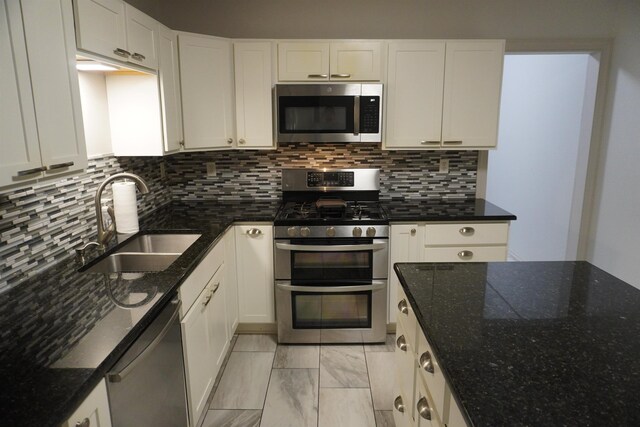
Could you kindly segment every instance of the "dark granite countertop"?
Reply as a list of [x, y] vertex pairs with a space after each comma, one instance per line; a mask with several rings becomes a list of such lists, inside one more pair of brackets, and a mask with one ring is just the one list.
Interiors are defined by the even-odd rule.
[[507, 220], [516, 220], [516, 216], [483, 199], [476, 199], [400, 199], [382, 200], [382, 205], [388, 214], [390, 222], [420, 221], [484, 221]]
[[[160, 208], [141, 220], [141, 230], [170, 231], [192, 230], [203, 235], [164, 272], [112, 275], [78, 273], [79, 264], [72, 257], [37, 275], [13, 289], [0, 295], [0, 425], [15, 426], [58, 426], [64, 422], [175, 294], [178, 287], [205, 254], [207, 250], [234, 221], [272, 222], [279, 206], [279, 200], [265, 201], [210, 202], [206, 201], [174, 202]], [[146, 299], [150, 301], [136, 308], [122, 307], [140, 302]]]
[[640, 405], [637, 400], [640, 392], [640, 291], [586, 262], [509, 262], [505, 263], [396, 264], [395, 269], [421, 326], [468, 421], [474, 426], [640, 426]]

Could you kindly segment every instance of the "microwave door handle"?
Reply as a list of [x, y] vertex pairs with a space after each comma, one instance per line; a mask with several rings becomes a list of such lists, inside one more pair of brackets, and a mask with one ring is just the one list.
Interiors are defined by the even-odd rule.
[[361, 96], [358, 95], [354, 96], [354, 130], [353, 134], [357, 136], [360, 132], [360, 97]]
[[377, 250], [385, 248], [388, 244], [385, 242], [381, 242], [379, 243], [352, 245], [308, 245], [300, 244], [302, 245], [283, 243], [276, 243], [275, 245], [277, 249], [293, 251], [322, 252], [335, 252], [356, 251]]
[[319, 293], [346, 293], [366, 291], [374, 291], [382, 289], [386, 286], [385, 282], [374, 281], [371, 285], [338, 286], [304, 286], [290, 285], [289, 282], [276, 282], [276, 286], [281, 289], [287, 291], [289, 291]]

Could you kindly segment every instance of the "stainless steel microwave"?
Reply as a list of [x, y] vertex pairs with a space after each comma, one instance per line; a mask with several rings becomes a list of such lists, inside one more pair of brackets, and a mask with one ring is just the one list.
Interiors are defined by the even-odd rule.
[[278, 142], [380, 142], [382, 133], [382, 106], [383, 84], [361, 84], [343, 83], [341, 84], [277, 84], [275, 90], [276, 116], [275, 127]]

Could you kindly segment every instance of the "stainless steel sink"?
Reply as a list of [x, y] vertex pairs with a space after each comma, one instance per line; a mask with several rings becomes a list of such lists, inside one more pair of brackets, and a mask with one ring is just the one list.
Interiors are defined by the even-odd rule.
[[132, 252], [149, 253], [172, 254], [181, 254], [193, 244], [202, 234], [144, 234], [134, 238], [115, 253]]
[[153, 272], [162, 271], [169, 267], [182, 253], [151, 253], [119, 252], [111, 255], [105, 258], [96, 264], [82, 272], [89, 273], [100, 273], [133, 272]]

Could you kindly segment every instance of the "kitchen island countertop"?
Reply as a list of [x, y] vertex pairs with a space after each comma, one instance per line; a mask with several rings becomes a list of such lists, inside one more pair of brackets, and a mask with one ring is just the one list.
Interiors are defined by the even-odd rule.
[[505, 262], [501, 263], [399, 263], [394, 266], [421, 328], [430, 344], [457, 401], [471, 426], [543, 426], [640, 425], [640, 407], [637, 400], [640, 389], [640, 291], [587, 262]]

